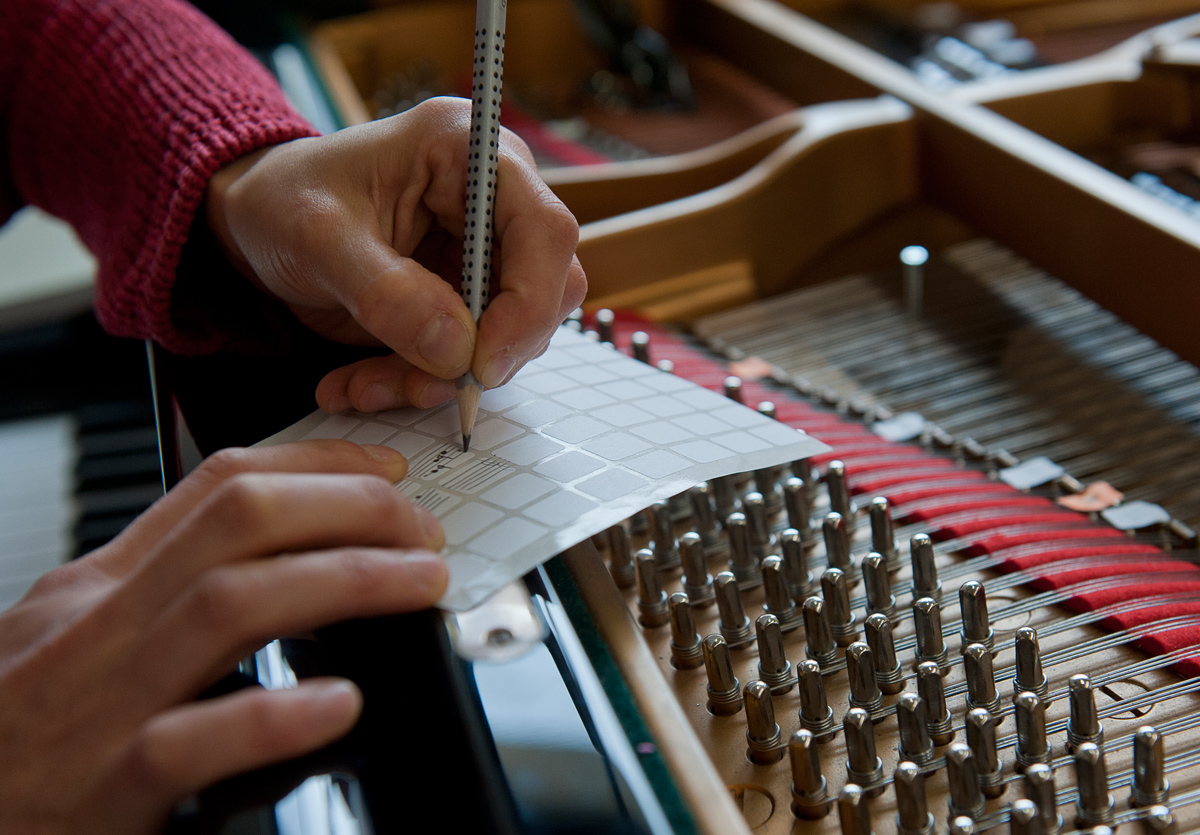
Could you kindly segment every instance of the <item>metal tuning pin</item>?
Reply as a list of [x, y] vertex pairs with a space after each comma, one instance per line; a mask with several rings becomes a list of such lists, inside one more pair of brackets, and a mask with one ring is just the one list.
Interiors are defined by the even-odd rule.
[[796, 664], [800, 703], [799, 717], [801, 726], [812, 734], [818, 743], [824, 743], [836, 736], [837, 728], [832, 709], [828, 706], [826, 691], [820, 666], [813, 660], [807, 659]]
[[865, 621], [865, 632], [866, 642], [873, 652], [877, 683], [883, 694], [894, 695], [902, 690], [905, 682], [902, 668], [896, 652], [891, 622], [883, 614], [872, 614]]
[[774, 694], [783, 694], [790, 690], [794, 682], [791, 664], [787, 659], [779, 620], [774, 614], [764, 614], [757, 618], [755, 624], [757, 645], [759, 653], [758, 671], [760, 679], [768, 685]]
[[747, 754], [751, 761], [758, 764], [772, 764], [781, 760], [785, 753], [782, 741], [781, 730], [776, 722], [771, 691], [768, 685], [761, 681], [751, 681], [744, 687], [743, 696], [747, 718], [746, 738], [748, 747]]
[[780, 473], [777, 467], [768, 467], [755, 470], [753, 475], [756, 491], [762, 495], [768, 513], [774, 513], [783, 509], [783, 499], [778, 483]]
[[1141, 820], [1142, 830], [1149, 835], [1174, 835], [1177, 831], [1176, 823], [1171, 809], [1165, 805], [1156, 805], [1146, 809], [1146, 814]]
[[1080, 745], [1086, 743], [1103, 744], [1103, 727], [1098, 715], [1093, 687], [1089, 676], [1085, 674], [1077, 674], [1070, 677], [1068, 684], [1069, 716], [1067, 728], [1067, 749], [1073, 752]]
[[882, 555], [890, 569], [897, 569], [899, 554], [895, 544], [894, 529], [889, 502], [885, 497], [875, 497], [871, 502], [869, 509], [869, 515], [871, 530], [872, 551]]
[[1057, 798], [1054, 769], [1048, 764], [1035, 764], [1026, 768], [1024, 775], [1024, 790], [1027, 798], [1033, 802], [1037, 808], [1045, 835], [1058, 835], [1063, 825], [1063, 820], [1057, 809]]
[[951, 817], [948, 827], [948, 835], [976, 835], [975, 822], [973, 818], [962, 815]]
[[650, 350], [650, 339], [649, 335], [642, 331], [636, 331], [631, 338], [631, 348], [633, 358], [648, 365], [652, 365]]
[[750, 546], [756, 562], [760, 563], [771, 551], [774, 541], [770, 531], [767, 504], [762, 494], [758, 492], [749, 492], [742, 497], [742, 508], [747, 522]]
[[903, 693], [897, 701], [896, 707], [899, 736], [899, 755], [901, 760], [906, 760], [923, 766], [932, 761], [934, 752], [933, 745], [928, 730], [928, 721], [926, 705], [923, 699], [915, 693]]
[[852, 535], [856, 529], [856, 521], [857, 507], [851, 499], [846, 474], [844, 463], [839, 460], [829, 461], [825, 474], [825, 478], [831, 510], [843, 516], [845, 520], [847, 532]]
[[714, 589], [718, 611], [720, 632], [730, 647], [737, 647], [748, 643], [753, 637], [753, 626], [746, 615], [737, 581], [730, 571], [719, 572], [714, 581]]
[[1154, 727], [1144, 726], [1137, 729], [1133, 739], [1133, 775], [1131, 785], [1130, 806], [1136, 808], [1155, 806], [1165, 806], [1169, 800], [1170, 786], [1166, 773], [1164, 746], [1162, 736]]
[[670, 649], [672, 665], [678, 669], [695, 669], [703, 664], [703, 652], [700, 638], [696, 629], [688, 596], [677, 591], [669, 596], [671, 635]]
[[647, 549], [640, 549], [635, 556], [637, 579], [639, 621], [644, 627], [654, 628], [666, 625], [670, 619], [668, 598], [660, 583], [657, 566], [652, 552]]
[[1021, 799], [1011, 802], [1009, 810], [1010, 835], [1045, 835], [1037, 807], [1033, 802], [1027, 799]]
[[828, 668], [837, 661], [837, 645], [833, 639], [825, 609], [825, 602], [819, 597], [810, 597], [802, 604], [806, 645], [806, 657], [818, 663], [823, 669]]
[[610, 570], [615, 583], [622, 588], [628, 588], [634, 586], [636, 574], [632, 548], [627, 530], [624, 523], [619, 523], [608, 529], [608, 545], [610, 557]]
[[843, 719], [843, 732], [845, 736], [847, 755], [847, 782], [864, 787], [864, 792], [869, 798], [878, 796], [884, 791], [882, 761], [877, 755], [874, 724], [869, 712], [861, 708], [856, 707], [849, 709]]
[[935, 823], [934, 817], [929, 811], [924, 775], [917, 763], [902, 760], [897, 766], [893, 778], [893, 786], [895, 791], [897, 808], [897, 835], [933, 835]]
[[742, 386], [742, 381], [740, 377], [731, 375], [726, 377], [723, 384], [725, 398], [726, 397], [738, 403], [743, 403]]
[[802, 622], [799, 612], [791, 595], [782, 560], [779, 556], [769, 556], [762, 562], [762, 578], [766, 611], [778, 618], [780, 627], [785, 631], [790, 631], [800, 626]]
[[721, 532], [713, 505], [709, 485], [704, 482], [689, 489], [688, 495], [692, 510], [693, 524], [693, 529], [700, 537], [706, 547], [712, 547], [719, 544]]
[[812, 509], [810, 495], [807, 486], [802, 479], [793, 477], [787, 479], [783, 484], [783, 495], [784, 505], [789, 527], [796, 530], [805, 544], [813, 543], [815, 536], [811, 519]]
[[965, 727], [967, 743], [974, 756], [980, 790], [985, 798], [992, 799], [1000, 797], [1004, 792], [1003, 767], [998, 754], [994, 717], [988, 711], [977, 708], [969, 711], [965, 721]]
[[668, 502], [658, 502], [651, 506], [652, 542], [652, 549], [656, 563], [660, 571], [667, 571], [680, 565], [680, 557], [678, 545], [674, 532], [674, 526]]
[[874, 653], [865, 642], [857, 641], [850, 644], [845, 653], [846, 665], [850, 691], [849, 700], [850, 706], [873, 712], [881, 709], [883, 696], [876, 679]]
[[959, 590], [959, 595], [962, 629], [962, 647], [972, 644], [982, 644], [991, 652], [994, 648], [994, 631], [990, 625], [986, 594], [983, 584], [977, 581], [971, 580], [962, 584]]
[[792, 790], [791, 810], [794, 817], [810, 820], [818, 819], [828, 814], [832, 806], [828, 793], [827, 781], [822, 774], [819, 751], [815, 735], [806, 729], [800, 729], [791, 736], [788, 746], [789, 763], [791, 768]]
[[952, 817], [964, 816], [976, 821], [981, 818], [985, 810], [985, 799], [979, 785], [978, 770], [973, 752], [967, 744], [955, 743], [949, 747], [946, 756], [947, 777], [949, 786], [949, 812]]
[[840, 792], [837, 801], [841, 835], [874, 835], [869, 802], [869, 793], [864, 791], [860, 786], [851, 783], [844, 786]]
[[756, 406], [756, 410], [763, 416], [773, 420], [777, 419], [777, 412], [775, 404], [770, 401], [762, 401]]
[[708, 484], [711, 491], [715, 514], [718, 521], [721, 525], [725, 525], [728, 517], [738, 509], [732, 476], [727, 475], [714, 478], [709, 480]]
[[782, 556], [783, 568], [789, 592], [794, 602], [800, 604], [817, 590], [818, 584], [807, 564], [806, 550], [801, 535], [795, 529], [789, 528], [781, 532], [778, 539]]
[[942, 597], [942, 586], [938, 576], [932, 539], [927, 534], [916, 534], [910, 541], [910, 550], [912, 574], [912, 594], [914, 601], [923, 598], [931, 598], [940, 604]]
[[708, 679], [707, 688], [707, 708], [710, 713], [719, 716], [728, 716], [739, 712], [743, 705], [740, 690], [740, 684], [734, 672], [728, 644], [721, 635], [708, 635], [702, 643], [704, 663]]
[[1015, 755], [1017, 772], [1022, 772], [1034, 764], [1050, 764], [1052, 757], [1052, 750], [1047, 738], [1045, 711], [1045, 705], [1040, 697], [1031, 690], [1019, 694], [1015, 702], [1015, 717], [1017, 732], [1017, 738]]
[[739, 584], [742, 588], [751, 588], [758, 585], [761, 581], [759, 561], [752, 549], [749, 527], [745, 514], [736, 511], [727, 517], [725, 525], [729, 540], [730, 551], [729, 568]]
[[675, 366], [674, 362], [668, 359], [663, 359], [654, 364], [658, 370], [668, 374], [675, 374]]
[[823, 519], [822, 530], [828, 567], [848, 572], [852, 571], [851, 545], [845, 517], [841, 514], [836, 512], [831, 512]]
[[1074, 752], [1074, 763], [1078, 796], [1076, 804], [1076, 827], [1113, 826], [1115, 821], [1114, 810], [1115, 802], [1109, 790], [1106, 765], [1103, 750], [1096, 743], [1086, 742], [1077, 746]]
[[889, 619], [897, 618], [895, 597], [892, 592], [888, 563], [885, 557], [877, 552], [870, 552], [863, 560], [861, 565], [868, 614], [880, 614]]
[[693, 606], [709, 606], [715, 601], [714, 580], [708, 570], [705, 549], [701, 536], [694, 532], [688, 532], [681, 537], [679, 542], [683, 574], [683, 587]]
[[1037, 630], [1031, 627], [1021, 627], [1015, 633], [1015, 658], [1014, 699], [1023, 692], [1034, 692], [1045, 704], [1049, 693], [1049, 684], [1043, 669]]
[[614, 335], [615, 315], [611, 309], [601, 309], [596, 312], [594, 319], [595, 325], [601, 342], [609, 344], [614, 344]]
[[830, 632], [838, 645], [845, 647], [856, 641], [859, 633], [856, 616], [851, 608], [850, 603], [847, 575], [837, 568], [829, 568], [822, 574], [821, 581], [822, 596], [825, 602]]
[[809, 458], [794, 460], [790, 466], [791, 471], [794, 476], [801, 479], [806, 485], [811, 495], [816, 486], [817, 475]]
[[936, 599], [929, 597], [924, 597], [917, 600], [913, 607], [914, 623], [916, 635], [916, 663], [931, 662], [937, 664], [942, 676], [949, 672], [948, 661], [949, 653], [943, 636], [940, 607]]
[[925, 702], [928, 720], [928, 735], [935, 746], [944, 746], [954, 739], [953, 719], [946, 702], [941, 667], [935, 662], [921, 662], [917, 668], [917, 681], [919, 697]]
[[985, 645], [976, 643], [967, 646], [963, 654], [965, 676], [968, 690], [967, 701], [968, 709], [981, 708], [986, 710], [999, 720], [1000, 702], [995, 682], [993, 660], [990, 652]]

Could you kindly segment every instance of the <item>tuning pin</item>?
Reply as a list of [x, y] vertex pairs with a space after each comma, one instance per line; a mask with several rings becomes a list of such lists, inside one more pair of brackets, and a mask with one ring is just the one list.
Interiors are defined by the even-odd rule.
[[857, 641], [850, 644], [846, 651], [845, 658], [850, 691], [849, 700], [850, 706], [864, 709], [871, 713], [882, 708], [882, 692], [878, 685], [875, 673], [874, 655], [868, 644]]
[[843, 731], [846, 743], [847, 757], [847, 781], [863, 787], [867, 797], [875, 797], [882, 793], [884, 786], [880, 785], [883, 778], [882, 761], [877, 754], [874, 724], [869, 712], [861, 708], [854, 707], [847, 711], [843, 719]]
[[826, 691], [820, 666], [815, 660], [807, 659], [796, 664], [800, 702], [799, 718], [802, 727], [812, 733], [818, 743], [824, 743], [836, 736], [837, 728], [832, 710], [828, 705]]
[[762, 562], [762, 578], [766, 611], [778, 618], [780, 626], [787, 632], [801, 626], [801, 618], [790, 593], [784, 571], [782, 558], [775, 556], [769, 556]]
[[822, 776], [819, 752], [816, 739], [810, 731], [802, 729], [794, 733], [789, 742], [788, 749], [792, 779], [792, 794], [791, 811], [795, 817], [810, 820], [818, 819], [828, 814], [832, 805], [828, 795], [827, 780]]
[[850, 782], [844, 786], [839, 794], [837, 801], [841, 835], [874, 835], [869, 800], [870, 795], [859, 786]]
[[753, 636], [753, 627], [745, 612], [737, 581], [730, 571], [719, 572], [714, 581], [714, 589], [718, 612], [720, 633], [731, 647], [737, 647], [749, 642]]
[[735, 512], [728, 516], [725, 525], [729, 540], [730, 550], [729, 568], [742, 588], [752, 588], [761, 582], [759, 559], [753, 553], [749, 528], [746, 517], [743, 513]]
[[1165, 805], [1157, 805], [1147, 808], [1145, 815], [1141, 820], [1142, 830], [1149, 835], [1176, 835], [1177, 830], [1176, 823], [1170, 808]]
[[810, 459], [804, 458], [791, 462], [790, 468], [793, 475], [803, 481], [808, 489], [810, 498], [816, 486], [817, 479], [817, 475], [812, 466]]
[[806, 545], [812, 543], [815, 538], [815, 532], [812, 527], [811, 518], [812, 509], [810, 495], [807, 486], [803, 480], [794, 477], [786, 480], [783, 485], [783, 499], [789, 527], [796, 530]]
[[985, 587], [977, 581], [971, 580], [962, 584], [959, 590], [959, 595], [962, 629], [962, 647], [977, 643], [984, 645], [990, 653], [994, 647], [994, 631], [990, 625]]
[[969, 708], [983, 708], [1000, 721], [1000, 700], [996, 689], [992, 656], [987, 647], [982, 644], [969, 644], [963, 654], [964, 662], [964, 672], [968, 689], [967, 704]]
[[948, 744], [954, 737], [953, 721], [945, 699], [941, 667], [933, 662], [921, 662], [917, 668], [917, 677], [918, 693], [926, 705], [928, 720], [928, 731], [930, 738], [935, 745], [940, 746]]
[[889, 502], [885, 497], [877, 497], [872, 500], [869, 509], [872, 537], [872, 550], [882, 555], [889, 569], [894, 570], [899, 568], [898, 562], [899, 556], [895, 543], [894, 529]]
[[640, 549], [635, 556], [637, 576], [639, 621], [645, 627], [651, 628], [660, 627], [667, 624], [669, 620], [669, 609], [668, 598], [660, 583], [656, 563], [652, 552], [647, 549]]
[[735, 493], [733, 481], [733, 476], [726, 475], [714, 478], [709, 480], [708, 484], [711, 491], [716, 518], [722, 525], [726, 524], [729, 516], [737, 510]]
[[696, 629], [687, 594], [676, 592], [669, 596], [671, 632], [670, 648], [672, 665], [679, 669], [693, 669], [703, 665], [703, 654], [700, 638]]
[[856, 528], [856, 519], [857, 507], [851, 499], [844, 464], [838, 460], [829, 462], [825, 474], [825, 480], [829, 497], [829, 502], [831, 510], [841, 515], [845, 520], [847, 532], [852, 535]]
[[1036, 806], [1031, 800], [1021, 799], [1011, 802], [1009, 810], [1010, 835], [1045, 835], [1041, 819]]
[[1017, 731], [1016, 756], [1016, 768], [1019, 773], [1035, 763], [1049, 764], [1053, 756], [1047, 738], [1045, 712], [1045, 705], [1035, 692], [1027, 691], [1018, 696], [1015, 703], [1015, 716]]
[[974, 756], [980, 789], [985, 798], [993, 799], [1001, 796], [1005, 790], [1003, 778], [1003, 767], [998, 754], [994, 718], [988, 711], [977, 708], [969, 711], [965, 723], [967, 743]]
[[811, 597], [804, 602], [802, 609], [805, 627], [806, 656], [820, 665], [823, 669], [831, 667], [837, 660], [837, 646], [832, 636], [826, 612], [826, 604], [821, 598]]
[[759, 562], [769, 554], [774, 544], [774, 539], [771, 534], [767, 514], [767, 505], [762, 494], [757, 492], [749, 492], [742, 498], [742, 509], [747, 521], [750, 545], [756, 562]]
[[678, 544], [674, 534], [674, 527], [668, 502], [658, 502], [651, 506], [652, 541], [651, 545], [655, 560], [659, 570], [664, 571], [677, 567], [680, 563]]
[[928, 717], [925, 702], [920, 696], [914, 693], [903, 693], [896, 703], [897, 720], [899, 735], [899, 755], [902, 760], [908, 760], [920, 765], [927, 765], [932, 761], [934, 752], [932, 743], [928, 731]]
[[777, 467], [768, 467], [755, 470], [753, 475], [756, 491], [762, 496], [768, 513], [775, 513], [783, 508], [783, 502], [781, 492], [778, 485], [779, 471]]
[[829, 568], [822, 574], [821, 581], [822, 596], [825, 602], [825, 609], [828, 619], [830, 631], [837, 644], [844, 647], [848, 646], [857, 639], [859, 633], [856, 616], [851, 608], [846, 574], [837, 568]]
[[1043, 670], [1040, 647], [1037, 631], [1031, 627], [1021, 627], [1015, 633], [1015, 656], [1014, 699], [1022, 693], [1027, 691], [1035, 693], [1044, 704], [1048, 701], [1049, 685]]
[[596, 312], [594, 319], [595, 325], [601, 342], [612, 345], [614, 342], [614, 332], [615, 316], [612, 310], [606, 309], [601, 309]]
[[688, 495], [691, 506], [694, 531], [699, 535], [705, 547], [714, 547], [720, 543], [720, 529], [713, 506], [709, 485], [705, 482], [689, 488]]
[[884, 694], [893, 695], [900, 692], [904, 686], [904, 675], [896, 652], [891, 623], [883, 614], [872, 614], [865, 620], [865, 633], [866, 641], [874, 654], [876, 677], [879, 687]]
[[912, 573], [912, 594], [914, 601], [923, 598], [931, 598], [940, 604], [942, 597], [942, 587], [938, 574], [932, 540], [925, 534], [917, 534], [910, 540], [910, 550]]
[[887, 562], [884, 556], [876, 552], [871, 552], [864, 558], [861, 566], [868, 614], [880, 613], [889, 619], [897, 619], [896, 599], [891, 590], [891, 583]]
[[1103, 726], [1099, 719], [1096, 706], [1095, 697], [1090, 678], [1085, 674], [1079, 674], [1069, 677], [1068, 690], [1070, 714], [1067, 727], [1067, 746], [1069, 751], [1074, 751], [1079, 745], [1090, 742], [1099, 745], [1103, 743]]
[[723, 385], [725, 397], [739, 403], [744, 403], [742, 393], [743, 383], [740, 377], [731, 375], [726, 377]]
[[971, 817], [960, 815], [951, 818], [948, 827], [948, 835], [976, 835], [975, 821]]
[[1076, 827], [1113, 826], [1115, 821], [1114, 812], [1114, 800], [1108, 788], [1107, 771], [1103, 751], [1096, 743], [1087, 742], [1078, 745], [1074, 752], [1074, 762], [1078, 797], [1076, 805]]
[[852, 563], [850, 539], [845, 517], [836, 512], [828, 513], [822, 523], [822, 528], [828, 567], [838, 569], [844, 572], [850, 572], [853, 568]]
[[616, 584], [622, 588], [628, 588], [634, 586], [636, 574], [632, 547], [624, 523], [619, 523], [609, 528], [608, 533], [611, 573]]
[[746, 739], [747, 743], [747, 755], [752, 762], [763, 765], [772, 764], [781, 760], [784, 754], [780, 727], [776, 722], [771, 691], [767, 684], [761, 681], [751, 681], [744, 687], [743, 696], [747, 719]]
[[675, 366], [674, 362], [668, 359], [663, 359], [655, 363], [655, 368], [664, 373], [669, 374], [675, 374]]
[[715, 601], [714, 580], [708, 570], [704, 545], [700, 536], [694, 532], [687, 532], [680, 539], [680, 550], [683, 567], [683, 588], [693, 606], [709, 606]]
[[1057, 809], [1057, 798], [1054, 769], [1048, 764], [1033, 764], [1026, 768], [1024, 775], [1024, 788], [1026, 796], [1035, 804], [1042, 822], [1042, 828], [1046, 835], [1058, 835], [1063, 825], [1063, 820]]
[[924, 597], [917, 600], [913, 606], [914, 623], [917, 643], [916, 650], [916, 663], [932, 662], [937, 664], [942, 676], [949, 672], [948, 661], [949, 653], [943, 637], [939, 604], [934, 598]]
[[758, 667], [760, 679], [766, 683], [774, 694], [783, 694], [790, 690], [793, 684], [791, 664], [787, 659], [779, 620], [772, 614], [765, 614], [756, 619], [756, 637], [760, 660]]
[[784, 574], [787, 582], [789, 592], [794, 602], [800, 604], [817, 590], [818, 584], [807, 564], [806, 550], [799, 532], [790, 528], [781, 532], [778, 539], [782, 556]]
[[947, 777], [950, 791], [949, 810], [952, 817], [965, 816], [977, 822], [985, 812], [985, 799], [979, 785], [978, 770], [974, 755], [969, 746], [962, 743], [954, 743], [949, 747], [946, 757]]
[[704, 662], [708, 679], [707, 690], [707, 709], [711, 713], [718, 716], [728, 716], [739, 712], [743, 705], [740, 692], [740, 683], [734, 673], [728, 645], [721, 635], [708, 635], [702, 643]]
[[650, 350], [650, 337], [644, 331], [636, 331], [631, 338], [631, 346], [633, 358], [648, 365], [652, 365]]
[[917, 763], [902, 761], [897, 766], [893, 779], [897, 805], [897, 835], [933, 835], [935, 823], [933, 815], [929, 812], [924, 775]]
[[564, 322], [564, 324], [577, 326], [572, 329], [581, 331], [584, 319], [584, 312], [581, 306], [570, 312]]
[[1165, 753], [1162, 736], [1154, 727], [1144, 726], [1137, 729], [1133, 741], [1133, 777], [1131, 785], [1130, 806], [1135, 808], [1154, 806], [1165, 806], [1169, 799], [1170, 785], [1166, 775]]

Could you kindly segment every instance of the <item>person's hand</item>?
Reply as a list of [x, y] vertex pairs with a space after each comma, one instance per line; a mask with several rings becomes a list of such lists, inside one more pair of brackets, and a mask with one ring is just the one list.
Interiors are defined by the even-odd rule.
[[331, 413], [352, 407], [369, 412], [405, 405], [431, 407], [455, 397], [454, 380], [470, 369], [485, 387], [499, 386], [546, 348], [556, 326], [583, 301], [587, 283], [575, 253], [579, 229], [572, 215], [539, 178], [526, 145], [510, 132], [501, 131], [491, 302], [477, 329], [459, 295], [466, 189], [470, 101], [439, 97], [399, 115], [318, 138], [296, 140], [239, 160], [218, 172], [207, 190], [208, 220], [229, 255], [263, 290], [286, 303], [303, 323], [324, 337], [352, 344], [384, 344], [396, 353], [332, 371], [317, 387], [317, 401]]
[[235, 668], [237, 661], [270, 639], [349, 618], [414, 610], [431, 606], [443, 593], [448, 573], [435, 551], [444, 544], [440, 527], [428, 512], [411, 504], [391, 486], [408, 468], [404, 459], [390, 449], [333, 441], [221, 452], [212, 457], [108, 545], [43, 577], [20, 602], [0, 617], [0, 833], [136, 833], [157, 831], [176, 801], [224, 777], [315, 750], [349, 731], [361, 710], [361, 694], [351, 682], [337, 679], [303, 680], [297, 689], [272, 691], [255, 688], [195, 703], [188, 700]]

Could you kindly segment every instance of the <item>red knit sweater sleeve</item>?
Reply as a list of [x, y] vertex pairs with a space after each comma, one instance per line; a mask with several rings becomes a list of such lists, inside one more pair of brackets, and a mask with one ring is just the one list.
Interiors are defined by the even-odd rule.
[[8, 157], [0, 167], [0, 222], [24, 202], [36, 205], [70, 222], [99, 261], [96, 313], [107, 330], [118, 335], [152, 339], [178, 353], [207, 353], [224, 347], [232, 335], [180, 326], [172, 314], [172, 291], [181, 252], [211, 176], [225, 163], [260, 148], [316, 132], [290, 109], [270, 74], [211, 21], [180, 0], [0, 0], [0, 153]]

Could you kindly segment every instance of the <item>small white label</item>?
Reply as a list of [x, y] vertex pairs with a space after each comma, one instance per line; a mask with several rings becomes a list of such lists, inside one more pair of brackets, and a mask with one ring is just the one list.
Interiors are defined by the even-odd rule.
[[885, 440], [892, 442], [905, 442], [920, 437], [927, 423], [921, 414], [909, 411], [898, 414], [888, 419], [873, 423], [871, 427], [872, 431]]
[[1028, 490], [1048, 483], [1062, 476], [1065, 472], [1064, 468], [1046, 457], [1040, 456], [1023, 462], [1017, 465], [1000, 470], [998, 474], [1001, 480], [1018, 490]]
[[1170, 522], [1171, 516], [1165, 509], [1156, 504], [1140, 500], [1130, 502], [1102, 511], [1100, 515], [1104, 520], [1117, 529], [1125, 531], [1138, 530]]

